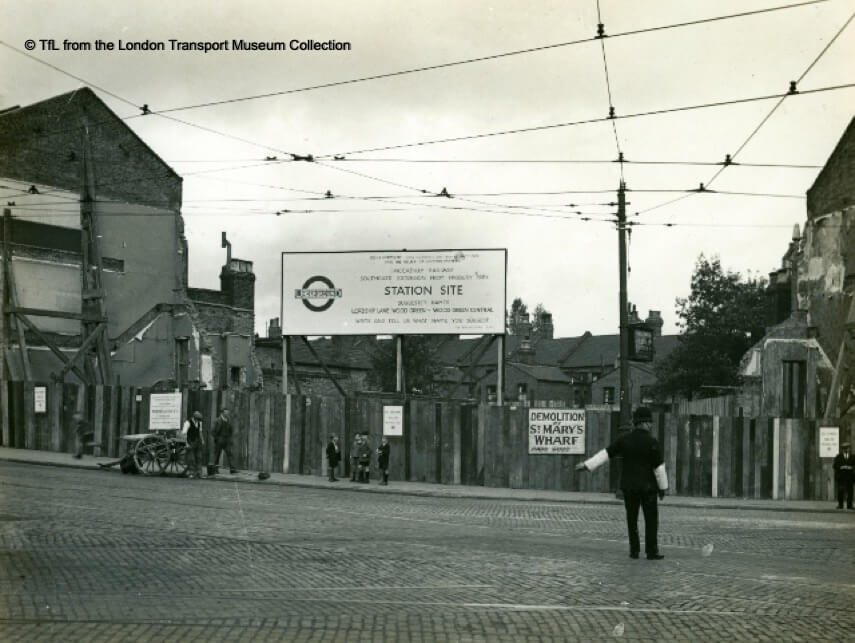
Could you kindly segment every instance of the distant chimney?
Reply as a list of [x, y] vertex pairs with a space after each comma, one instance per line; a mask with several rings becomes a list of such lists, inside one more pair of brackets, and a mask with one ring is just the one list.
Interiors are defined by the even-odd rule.
[[539, 336], [543, 339], [553, 339], [554, 334], [554, 330], [552, 318], [552, 313], [545, 312], [540, 315]]
[[524, 337], [520, 342], [520, 344], [516, 352], [516, 357], [521, 363], [528, 364], [532, 364], [534, 361], [535, 351], [531, 341], [528, 337]]
[[649, 313], [645, 323], [652, 328], [654, 332], [654, 336], [661, 336], [664, 323], [661, 315], [661, 311], [655, 310], [649, 310]]
[[530, 315], [526, 313], [519, 315], [517, 329], [520, 336], [525, 339], [530, 339], [532, 331], [532, 325], [530, 319]]
[[637, 308], [634, 304], [628, 303], [628, 320], [629, 324], [638, 323], [641, 321], [638, 315]]
[[269, 321], [267, 329], [267, 338], [281, 338], [282, 334], [281, 332], [280, 319], [278, 318], [274, 318]]

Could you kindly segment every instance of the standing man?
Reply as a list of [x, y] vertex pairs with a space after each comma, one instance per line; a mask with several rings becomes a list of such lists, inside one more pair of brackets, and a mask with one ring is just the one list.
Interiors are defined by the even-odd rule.
[[203, 456], [204, 437], [202, 430], [202, 415], [199, 411], [195, 411], [190, 419], [185, 422], [182, 428], [182, 434], [186, 440], [186, 458], [188, 466], [188, 478], [201, 478], [201, 464]]
[[358, 454], [362, 440], [362, 435], [358, 432], [355, 436], [351, 446], [350, 454], [351, 474], [351, 482], [357, 482], [358, 464]]
[[378, 458], [378, 467], [382, 475], [382, 480], [380, 484], [384, 486], [388, 486], [388, 472], [390, 452], [390, 446], [387, 436], [382, 436], [381, 443], [377, 450]]
[[370, 483], [370, 466], [371, 452], [368, 433], [366, 431], [362, 436], [357, 453], [358, 467], [358, 481], [364, 483]]
[[652, 424], [652, 413], [647, 407], [639, 407], [633, 414], [635, 429], [621, 436], [613, 443], [584, 462], [577, 465], [576, 470], [593, 470], [615, 456], [622, 456], [621, 489], [624, 495], [631, 558], [639, 558], [640, 545], [637, 521], [640, 506], [644, 514], [645, 530], [645, 552], [648, 560], [660, 560], [665, 557], [658, 551], [658, 512], [657, 497], [662, 500], [668, 487], [667, 475], [661, 450], [657, 440], [649, 434]]
[[226, 458], [231, 475], [237, 473], [237, 469], [234, 466], [231, 446], [233, 430], [230, 420], [230, 410], [224, 407], [216, 420], [212, 431], [214, 442], [213, 469], [218, 473], [218, 465], [222, 453], [225, 453]]
[[842, 451], [834, 458], [833, 465], [837, 487], [837, 508], [842, 509], [845, 496], [847, 509], [853, 509], [853, 458], [850, 452], [850, 442], [845, 442], [841, 444]]
[[335, 470], [341, 459], [340, 449], [338, 443], [338, 439], [336, 435], [331, 435], [328, 443], [326, 447], [326, 455], [328, 462], [328, 480], [331, 482], [335, 482], [339, 480], [335, 477]]

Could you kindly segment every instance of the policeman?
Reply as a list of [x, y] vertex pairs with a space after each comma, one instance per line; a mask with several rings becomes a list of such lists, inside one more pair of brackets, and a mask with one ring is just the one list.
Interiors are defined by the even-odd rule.
[[668, 486], [663, 456], [658, 442], [649, 432], [652, 425], [652, 413], [647, 407], [639, 407], [633, 414], [634, 429], [620, 436], [616, 441], [587, 460], [577, 465], [576, 470], [592, 471], [614, 457], [622, 456], [621, 488], [623, 492], [630, 548], [630, 558], [639, 558], [640, 545], [637, 521], [640, 507], [644, 515], [645, 529], [645, 552], [648, 560], [660, 560], [665, 557], [658, 550], [658, 512], [657, 497], [663, 499]]
[[847, 509], [853, 509], [853, 458], [850, 452], [850, 442], [845, 442], [841, 444], [842, 451], [836, 456], [833, 462], [833, 466], [837, 488], [837, 508], [842, 509], [845, 496]]

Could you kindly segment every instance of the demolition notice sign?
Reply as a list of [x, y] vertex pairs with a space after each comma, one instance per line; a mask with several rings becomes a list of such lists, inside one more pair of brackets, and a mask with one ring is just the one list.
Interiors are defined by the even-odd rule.
[[586, 411], [582, 409], [564, 409], [530, 408], [529, 413], [529, 454], [585, 454]]

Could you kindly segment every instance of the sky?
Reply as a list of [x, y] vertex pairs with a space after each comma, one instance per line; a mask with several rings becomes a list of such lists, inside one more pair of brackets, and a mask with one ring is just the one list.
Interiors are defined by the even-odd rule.
[[[216, 289], [225, 255], [219, 240], [225, 230], [234, 256], [254, 262], [256, 278], [256, 324], [259, 334], [280, 309], [280, 259], [282, 251], [508, 248], [507, 296], [552, 311], [556, 337], [618, 332], [618, 241], [613, 204], [621, 178], [618, 150], [624, 153], [629, 222], [629, 299], [640, 311], [661, 310], [666, 334], [678, 332], [675, 299], [689, 295], [691, 274], [699, 255], [718, 256], [726, 269], [761, 277], [778, 268], [795, 226], [806, 221], [805, 194], [855, 113], [855, 87], [804, 94], [772, 99], [605, 121], [611, 104], [617, 116], [781, 94], [796, 80], [801, 91], [854, 83], [855, 24], [841, 30], [855, 11], [853, 0], [832, 0], [752, 15], [665, 29], [654, 28], [792, 4], [794, 0], [649, 0], [641, 4], [612, 0], [457, 1], [426, 0], [175, 2], [5, 0], [0, 42], [0, 108], [29, 104], [88, 84], [121, 117], [137, 116], [145, 103], [154, 114], [125, 120], [184, 180], [182, 212], [190, 250], [190, 286]], [[171, 51], [169, 39], [197, 42], [231, 40], [349, 42], [348, 51]], [[166, 51], [63, 51], [65, 40], [80, 42], [165, 42]], [[490, 59], [355, 82], [341, 82], [486, 57]], [[714, 178], [727, 153], [738, 163], [810, 167], [730, 166]], [[39, 40], [53, 38], [61, 50], [44, 51]], [[702, 182], [720, 193], [669, 192], [696, 189]], [[316, 162], [290, 161], [291, 154], [314, 155]], [[602, 22], [607, 38], [591, 40]]]

